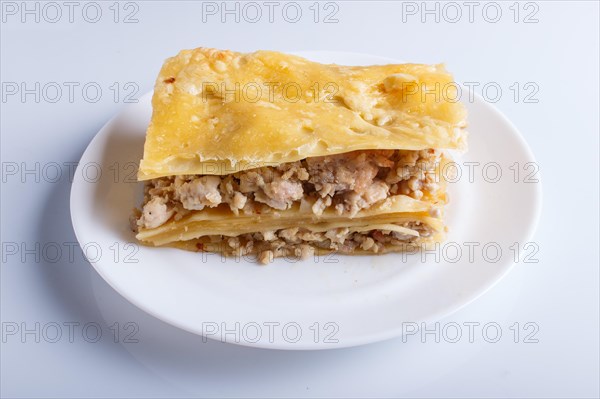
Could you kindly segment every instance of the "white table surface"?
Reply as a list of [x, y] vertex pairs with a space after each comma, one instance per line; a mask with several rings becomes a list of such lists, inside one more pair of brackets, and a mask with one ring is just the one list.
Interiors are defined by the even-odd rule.
[[[3, 397], [326, 397], [330, 396], [491, 397], [599, 397], [598, 150], [598, 47], [598, 2], [550, 2], [521, 3], [516, 23], [513, 1], [496, 3], [503, 15], [494, 23], [496, 5], [474, 4], [471, 23], [467, 4], [455, 2], [463, 17], [453, 24], [457, 7], [438, 3], [440, 20], [424, 12], [422, 2], [338, 2], [333, 5], [320, 4], [319, 23], [315, 23], [311, 3], [298, 2], [303, 14], [297, 24], [286, 21], [281, 13], [285, 3], [276, 3], [272, 23], [268, 22], [268, 6], [259, 1], [263, 18], [251, 24], [255, 10], [246, 8], [237, 23], [234, 15], [208, 15], [222, 3], [139, 1], [121, 5], [116, 24], [113, 2], [58, 4], [59, 22], [56, 5], [27, 1], [33, 14], [23, 13], [21, 2], [2, 2], [1, 55], [2, 256], [1, 277], [1, 393]], [[68, 248], [76, 241], [70, 222], [68, 162], [77, 162], [92, 137], [107, 120], [125, 106], [123, 96], [137, 89], [139, 95], [150, 90], [162, 61], [180, 49], [202, 46], [240, 50], [270, 49], [286, 51], [327, 50], [359, 52], [424, 63], [444, 62], [460, 82], [490, 83], [503, 89], [497, 106], [516, 124], [536, 155], [543, 181], [543, 212], [534, 240], [539, 246], [538, 263], [520, 264], [488, 294], [439, 323], [498, 323], [503, 335], [497, 343], [489, 343], [476, 328], [472, 343], [464, 337], [457, 343], [421, 334], [355, 348], [313, 352], [286, 352], [254, 349], [215, 342], [176, 329], [140, 311], [113, 291], [78, 253], [70, 260]], [[136, 323], [135, 343], [125, 342], [126, 322]], [[526, 343], [524, 323], [530, 323], [527, 332], [537, 328], [533, 342]], [[335, 23], [322, 23], [324, 15], [337, 10]], [[98, 325], [103, 333], [98, 342], [90, 342]], [[38, 322], [41, 334], [23, 334], [22, 329], [35, 329]], [[137, 22], [123, 23], [124, 17], [134, 11]], [[93, 103], [94, 87], [102, 88], [102, 95]], [[93, 24], [96, 6], [103, 11], [99, 21]], [[62, 86], [62, 97], [54, 102], [56, 86]], [[56, 164], [61, 165], [63, 176], [55, 180]], [[63, 336], [53, 344], [57, 324]], [[117, 321], [120, 333], [115, 344], [113, 333]], [[515, 81], [520, 85], [519, 99], [515, 102]], [[515, 344], [515, 323], [519, 323], [520, 334]], [[39, 82], [39, 103], [35, 97], [35, 82]], [[294, 9], [288, 8], [287, 20], [294, 19]], [[522, 22], [532, 12], [535, 23]], [[39, 172], [21, 173], [38, 165]], [[34, 92], [21, 97], [23, 87]], [[88, 84], [87, 98], [80, 89]], [[69, 324], [75, 329], [69, 340]], [[525, 94], [536, 92], [525, 102]], [[68, 85], [74, 88], [71, 100]]]

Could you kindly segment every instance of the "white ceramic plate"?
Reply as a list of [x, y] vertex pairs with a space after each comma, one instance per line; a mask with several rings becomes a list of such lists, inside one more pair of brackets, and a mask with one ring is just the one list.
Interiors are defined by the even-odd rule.
[[[72, 185], [71, 214], [75, 233], [88, 258], [100, 275], [117, 291], [141, 309], [180, 328], [215, 339], [250, 346], [284, 349], [315, 349], [336, 348], [366, 344], [400, 335], [422, 321], [430, 321], [450, 314], [482, 294], [506, 274], [514, 263], [524, 256], [535, 256], [535, 245], [527, 245], [534, 231], [541, 208], [541, 189], [532, 154], [521, 135], [500, 112], [477, 96], [471, 103], [463, 92], [469, 111], [469, 152], [456, 162], [463, 172], [461, 178], [450, 186], [451, 202], [446, 213], [450, 231], [447, 242], [436, 251], [424, 254], [391, 254], [380, 256], [331, 256], [302, 261], [280, 259], [265, 267], [246, 259], [224, 259], [219, 256], [170, 249], [139, 246], [128, 227], [128, 218], [133, 207], [140, 204], [142, 188], [135, 180], [135, 168], [142, 155], [145, 132], [151, 114], [150, 93], [124, 110], [101, 129], [83, 154]], [[394, 60], [359, 54], [331, 52], [311, 52], [300, 54], [316, 61], [360, 65], [388, 63]], [[471, 162], [473, 174], [470, 179], [465, 162]], [[499, 166], [502, 176], [494, 183]]]

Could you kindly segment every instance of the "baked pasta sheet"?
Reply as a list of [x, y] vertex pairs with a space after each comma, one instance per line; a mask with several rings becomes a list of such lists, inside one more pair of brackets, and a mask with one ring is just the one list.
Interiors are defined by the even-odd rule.
[[[157, 79], [152, 104], [154, 109], [137, 178], [145, 183], [144, 203], [131, 220], [139, 240], [149, 245], [176, 247], [189, 250], [218, 252], [228, 255], [256, 255], [262, 264], [280, 256], [308, 257], [313, 254], [335, 251], [346, 254], [371, 254], [411, 250], [440, 242], [444, 237], [443, 209], [448, 200], [443, 168], [451, 162], [447, 150], [466, 150], [466, 110], [446, 93], [454, 88], [452, 76], [440, 65], [401, 64], [357, 67], [318, 64], [299, 57], [268, 51], [247, 54], [203, 48], [184, 51], [166, 61]], [[447, 95], [432, 92], [443, 88]]]

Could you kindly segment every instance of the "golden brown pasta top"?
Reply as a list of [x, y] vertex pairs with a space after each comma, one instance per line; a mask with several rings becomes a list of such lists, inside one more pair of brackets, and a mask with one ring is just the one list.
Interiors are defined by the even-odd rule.
[[296, 161], [304, 158], [336, 154], [365, 149], [420, 149], [431, 148], [464, 149], [466, 145], [466, 109], [456, 100], [456, 87], [450, 74], [440, 65], [400, 64], [396, 65], [356, 66], [324, 65], [295, 56], [269, 51], [259, 51], [247, 54], [203, 48], [183, 51], [165, 62], [158, 77], [152, 101], [153, 115], [147, 134], [143, 159], [140, 164], [139, 179], [144, 180], [167, 175], [196, 174], [223, 175], [250, 168]]

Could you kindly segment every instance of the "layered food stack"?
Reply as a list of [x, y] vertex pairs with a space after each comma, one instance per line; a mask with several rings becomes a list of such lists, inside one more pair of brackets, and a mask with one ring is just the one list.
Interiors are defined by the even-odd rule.
[[446, 149], [466, 150], [466, 110], [456, 99], [456, 87], [450, 74], [440, 65], [405, 64], [366, 66], [323, 65], [295, 56], [265, 50], [247, 54], [203, 48], [183, 51], [166, 61], [157, 80], [152, 102], [153, 111], [138, 175], [145, 183], [144, 203], [136, 213], [134, 223], [138, 239], [145, 244], [237, 255], [256, 255], [261, 264], [282, 256], [303, 257], [334, 251], [346, 254], [377, 254], [429, 246], [444, 239], [443, 208], [447, 201], [444, 167], [449, 161]]

